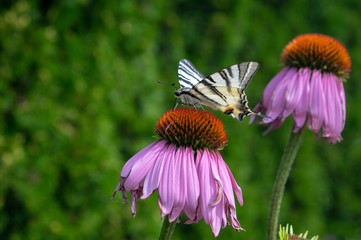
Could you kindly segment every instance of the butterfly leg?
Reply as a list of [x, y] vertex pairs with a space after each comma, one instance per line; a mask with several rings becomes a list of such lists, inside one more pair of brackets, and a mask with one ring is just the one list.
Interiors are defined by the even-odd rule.
[[175, 110], [177, 107], [179, 103], [176, 99], [173, 106], [173, 110]]
[[195, 103], [191, 105], [195, 110], [197, 110], [201, 108], [204, 112], [205, 111], [202, 105]]

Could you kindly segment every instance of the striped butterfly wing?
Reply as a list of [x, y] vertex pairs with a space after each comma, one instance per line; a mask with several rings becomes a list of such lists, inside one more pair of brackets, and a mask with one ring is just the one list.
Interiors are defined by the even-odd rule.
[[245, 93], [246, 88], [259, 67], [258, 62], [246, 62], [237, 64], [221, 70], [205, 78], [192, 88], [189, 92], [193, 97], [197, 99], [202, 106], [215, 110], [219, 110], [228, 115], [230, 115], [234, 118], [241, 121], [245, 115], [252, 114], [256, 114], [251, 110], [249, 109], [248, 104], [247, 97]]
[[194, 66], [190, 61], [186, 59], [182, 59], [179, 63], [178, 70], [178, 77], [180, 85], [180, 87], [186, 89], [190, 89], [192, 88], [205, 78], [205, 76], [197, 70]]

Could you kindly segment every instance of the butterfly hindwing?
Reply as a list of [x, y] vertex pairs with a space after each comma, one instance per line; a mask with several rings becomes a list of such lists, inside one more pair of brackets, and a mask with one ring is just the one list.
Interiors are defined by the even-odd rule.
[[198, 99], [202, 103], [201, 105], [205, 107], [209, 108], [213, 110], [219, 110], [223, 112], [228, 115], [230, 115], [234, 118], [238, 120], [242, 120], [244, 116], [253, 113], [253, 111], [249, 109], [248, 104], [247, 98], [245, 92], [239, 88], [233, 87], [224, 87], [224, 86], [208, 88], [201, 88], [203, 87], [198, 88], [198, 85], [189, 91], [189, 92], [193, 97]]

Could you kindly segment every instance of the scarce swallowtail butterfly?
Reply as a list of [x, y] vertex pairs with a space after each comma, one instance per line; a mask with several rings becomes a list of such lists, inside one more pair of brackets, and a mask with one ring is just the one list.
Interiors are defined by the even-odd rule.
[[219, 110], [223, 112], [227, 115], [231, 115], [236, 120], [242, 121], [244, 116], [251, 114], [263, 115], [254, 112], [249, 108], [245, 90], [247, 86], [259, 67], [259, 63], [255, 62], [245, 62], [233, 65], [217, 72], [207, 77], [200, 73], [189, 60], [183, 59], [179, 62], [178, 73], [180, 88], [174, 92], [176, 98], [179, 98], [182, 104], [198, 107], [206, 107], [213, 110]]

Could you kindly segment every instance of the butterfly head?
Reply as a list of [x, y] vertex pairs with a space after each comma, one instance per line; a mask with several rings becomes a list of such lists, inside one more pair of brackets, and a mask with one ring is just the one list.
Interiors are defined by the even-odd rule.
[[182, 94], [182, 93], [181, 89], [178, 89], [174, 91], [174, 93], [175, 97], [180, 98], [180, 97]]
[[194, 96], [190, 93], [188, 92], [192, 89], [185, 87], [183, 87], [179, 89], [174, 91], [174, 94], [176, 98], [180, 99], [181, 104], [183, 104], [196, 107], [200, 107], [202, 106], [200, 103], [198, 98]]

